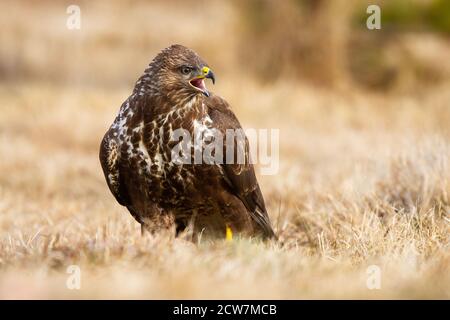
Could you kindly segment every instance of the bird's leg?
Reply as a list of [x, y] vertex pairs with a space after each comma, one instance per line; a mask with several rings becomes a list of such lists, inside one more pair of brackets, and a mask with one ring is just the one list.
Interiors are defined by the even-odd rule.
[[176, 236], [178, 236], [183, 232], [185, 231], [187, 226], [186, 225], [185, 221], [179, 219], [175, 221], [176, 229]]
[[193, 209], [193, 213], [188, 223], [188, 225], [185, 229], [185, 235], [187, 239], [193, 240], [195, 232], [195, 221], [198, 214], [198, 209]]

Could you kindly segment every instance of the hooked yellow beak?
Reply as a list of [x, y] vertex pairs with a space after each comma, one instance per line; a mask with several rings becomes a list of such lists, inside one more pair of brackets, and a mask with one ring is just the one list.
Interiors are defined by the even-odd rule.
[[211, 71], [209, 67], [205, 66], [201, 69], [201, 73], [203, 73], [198, 77], [204, 78], [208, 78], [212, 80], [213, 84], [215, 84], [215, 76], [213, 72]]
[[214, 74], [210, 69], [209, 67], [205, 66], [200, 70], [200, 74], [195, 77], [195, 78], [189, 81], [191, 85], [208, 97], [210, 96], [210, 93], [206, 88], [204, 81], [205, 78], [208, 78], [212, 80], [213, 84], [215, 83], [215, 78]]

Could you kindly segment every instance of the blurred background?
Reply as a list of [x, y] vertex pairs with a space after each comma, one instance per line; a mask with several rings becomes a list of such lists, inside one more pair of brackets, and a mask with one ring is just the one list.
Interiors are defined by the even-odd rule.
[[[391, 0], [385, 1], [345, 0], [290, 0], [281, 2], [266, 0], [228, 1], [134, 1], [76, 1], [81, 10], [81, 30], [66, 29], [67, 9], [71, 1], [3, 1], [1, 20], [0, 76], [2, 81], [35, 81], [86, 86], [130, 86], [157, 52], [173, 43], [180, 43], [193, 48], [208, 60], [221, 75], [237, 73], [239, 77], [246, 76], [264, 83], [272, 83], [281, 79], [307, 82], [315, 85], [335, 87], [347, 86], [370, 90], [414, 92], [438, 85], [449, 78], [450, 3], [445, 0]], [[382, 29], [370, 31], [366, 26], [368, 4], [378, 4], [382, 10]]]
[[[449, 244], [450, 105], [450, 0], [348, 0], [146, 1], [134, 0], [112, 1], [24, 1], [1, 0], [0, 13], [0, 297], [127, 297], [206, 298], [391, 297], [449, 297]], [[272, 221], [286, 247], [230, 251], [173, 245], [159, 244], [140, 238], [138, 226], [126, 211], [117, 204], [107, 188], [98, 159], [99, 142], [147, 65], [160, 50], [176, 42], [191, 48], [207, 61], [217, 76], [216, 85], [208, 88], [228, 100], [244, 127], [280, 129], [280, 171], [277, 175], [258, 177]], [[387, 291], [368, 292], [354, 272], [379, 259], [385, 264], [392, 263], [391, 281], [382, 282]], [[64, 288], [65, 267], [72, 263], [83, 265], [85, 291], [77, 292]], [[368, 4], [378, 4], [381, 9], [381, 30], [367, 30]], [[81, 29], [67, 29], [68, 7], [73, 4], [80, 6]], [[412, 259], [421, 265], [423, 277], [399, 279], [398, 274], [417, 274]], [[242, 289], [231, 270], [240, 269], [245, 278], [246, 290]], [[387, 218], [394, 218], [395, 224], [388, 225]], [[255, 259], [246, 259], [249, 250]], [[116, 275], [112, 280], [104, 270]]]

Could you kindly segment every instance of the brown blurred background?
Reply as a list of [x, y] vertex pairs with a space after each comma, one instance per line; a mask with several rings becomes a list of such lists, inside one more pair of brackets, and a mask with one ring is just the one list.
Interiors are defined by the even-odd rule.
[[[66, 29], [67, 7], [74, 1], [2, 1], [0, 28], [0, 80], [18, 82], [32, 80], [87, 86], [130, 86], [157, 52], [170, 44], [181, 43], [197, 50], [222, 75], [226, 73], [237, 77], [250, 76], [259, 81], [269, 83], [285, 78], [331, 87], [353, 87], [371, 90], [414, 92], [438, 85], [450, 77], [450, 2], [445, 0], [390, 0], [386, 1], [344, 0], [295, 0], [281, 1], [259, 0], [237, 1], [75, 1], [81, 7], [81, 30]], [[370, 31], [366, 27], [366, 9], [369, 4], [377, 4], [381, 7], [382, 29]]]

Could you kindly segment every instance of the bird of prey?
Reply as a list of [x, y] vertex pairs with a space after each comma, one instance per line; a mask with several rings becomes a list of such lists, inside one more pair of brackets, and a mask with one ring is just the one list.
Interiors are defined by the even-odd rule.
[[[182, 129], [194, 136], [196, 128], [213, 129], [225, 136], [227, 130], [241, 129], [241, 125], [225, 100], [207, 90], [204, 79], [216, 80], [208, 64], [193, 51], [181, 45], [173, 45], [158, 53], [136, 83], [133, 92], [122, 105], [116, 118], [101, 142], [99, 157], [108, 187], [118, 202], [127, 208], [131, 214], [141, 225], [142, 231], [156, 232], [161, 229], [174, 230], [177, 234], [190, 229], [193, 236], [210, 236], [216, 238], [229, 238], [232, 234], [269, 238], [275, 237], [266, 209], [264, 200], [256, 178], [253, 166], [250, 162], [248, 140], [244, 135], [244, 147], [232, 146], [244, 152], [244, 161], [224, 161], [220, 163], [197, 163], [193, 161], [181, 162], [173, 161], [173, 149], [177, 142], [173, 140], [173, 134], [178, 129]], [[223, 143], [223, 155], [230, 151], [230, 144]], [[196, 147], [190, 144], [192, 150]]]

